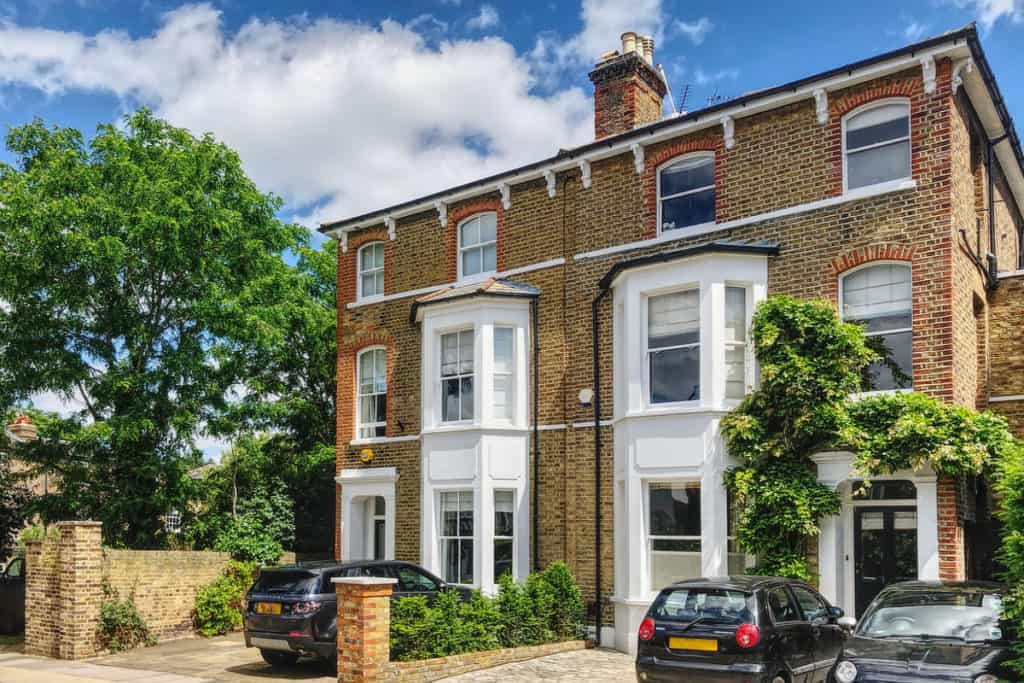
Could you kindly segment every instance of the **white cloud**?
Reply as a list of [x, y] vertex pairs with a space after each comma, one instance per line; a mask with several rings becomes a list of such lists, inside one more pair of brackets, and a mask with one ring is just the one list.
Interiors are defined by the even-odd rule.
[[313, 205], [306, 220], [337, 219], [461, 183], [553, 154], [559, 147], [580, 144], [591, 138], [591, 101], [579, 87], [540, 96], [532, 92], [538, 75], [508, 42], [492, 37], [475, 40], [444, 40], [433, 46], [416, 30], [389, 20], [376, 25], [327, 19], [251, 20], [234, 33], [224, 31], [219, 11], [205, 4], [184, 6], [165, 15], [154, 33], [137, 38], [114, 30], [91, 35], [0, 23], [0, 83], [34, 88], [54, 96], [70, 92], [108, 92], [128, 102], [146, 104], [175, 124], [199, 132], [208, 130], [239, 151], [251, 176], [260, 186], [283, 196], [292, 208]]
[[911, 19], [907, 20], [901, 32], [902, 37], [909, 42], [916, 42], [925, 36], [929, 29], [928, 25]]
[[709, 73], [698, 67], [694, 72], [694, 80], [699, 85], [705, 85], [723, 80], [734, 80], [738, 78], [739, 74], [738, 69], [731, 68], [727, 69], [723, 69]]
[[468, 20], [466, 25], [469, 30], [484, 30], [489, 28], [496, 27], [499, 23], [499, 15], [498, 10], [493, 6], [488, 4], [484, 4], [480, 6], [479, 14]]
[[689, 38], [694, 45], [698, 45], [702, 44], [706, 36], [714, 27], [713, 23], [706, 17], [701, 17], [697, 20], [692, 22], [677, 20], [673, 23], [673, 29]]
[[984, 30], [989, 31], [1000, 19], [1005, 18], [1015, 23], [1024, 22], [1024, 0], [952, 0], [953, 4], [962, 9], [971, 9], [974, 13], [977, 20]]

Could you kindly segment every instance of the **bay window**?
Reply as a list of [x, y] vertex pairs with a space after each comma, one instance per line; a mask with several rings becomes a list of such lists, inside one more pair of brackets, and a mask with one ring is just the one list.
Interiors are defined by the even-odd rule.
[[673, 162], [658, 171], [658, 203], [659, 225], [662, 232], [715, 222], [715, 160], [713, 154], [701, 154], [694, 156], [689, 156]]
[[441, 335], [441, 388], [442, 422], [468, 421], [473, 419], [474, 409], [474, 331], [470, 329]]
[[846, 188], [850, 190], [901, 179], [909, 179], [911, 174], [910, 108], [907, 102], [890, 100], [855, 111], [843, 120], [843, 134]]
[[648, 538], [651, 587], [656, 590], [675, 581], [701, 575], [701, 488], [699, 482], [649, 482], [647, 487], [648, 499]]
[[493, 578], [496, 584], [503, 574], [512, 574], [513, 570], [514, 544], [514, 520], [515, 492], [510, 490], [495, 490], [494, 495], [494, 553]]
[[700, 295], [696, 288], [651, 297], [648, 301], [647, 350], [650, 404], [700, 400]]
[[375, 347], [361, 351], [357, 358], [357, 438], [363, 439], [386, 436], [387, 353], [384, 347]]
[[448, 583], [469, 585], [474, 583], [474, 491], [464, 491], [448, 491], [440, 493], [441, 522], [440, 539], [444, 578]]
[[873, 390], [888, 390], [912, 387], [912, 324], [911, 267], [903, 263], [881, 263], [861, 268], [844, 275], [841, 281], [840, 307], [843, 321], [861, 324], [869, 340], [875, 340], [886, 358], [871, 364], [867, 369], [868, 379]]

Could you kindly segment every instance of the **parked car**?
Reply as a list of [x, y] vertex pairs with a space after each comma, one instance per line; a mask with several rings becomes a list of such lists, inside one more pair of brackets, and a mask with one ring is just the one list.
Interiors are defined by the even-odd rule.
[[839, 683], [902, 681], [942, 681], [950, 683], [995, 683], [999, 680], [1019, 680], [1018, 675], [1007, 668], [1004, 663], [1010, 658], [1010, 635], [1000, 618], [1005, 590], [1002, 585], [986, 582], [915, 582], [897, 583], [883, 589], [867, 607], [835, 666], [832, 681]]
[[397, 579], [392, 599], [415, 595], [424, 596], [432, 601], [440, 591], [455, 590], [465, 599], [471, 594], [468, 589], [449, 585], [425, 569], [409, 563], [394, 561], [372, 561], [345, 563], [322, 561], [262, 569], [254, 584], [247, 593], [244, 621], [246, 647], [258, 647], [264, 660], [272, 666], [293, 665], [301, 655], [327, 659], [336, 658], [337, 608], [335, 588], [331, 582], [331, 578], [373, 576]]
[[681, 581], [663, 589], [651, 605], [639, 628], [636, 667], [638, 681], [645, 683], [687, 681], [765, 683], [824, 683], [842, 648], [846, 632], [837, 624], [844, 611], [831, 605], [812, 587], [800, 581], [769, 577], [732, 576]]
[[16, 635], [24, 632], [25, 624], [25, 561], [23, 557], [15, 557], [9, 561], [0, 576], [0, 634], [7, 635]]

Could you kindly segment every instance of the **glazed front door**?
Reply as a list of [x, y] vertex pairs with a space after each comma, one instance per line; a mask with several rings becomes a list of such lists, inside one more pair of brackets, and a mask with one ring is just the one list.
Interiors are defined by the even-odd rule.
[[892, 507], [861, 507], [854, 510], [855, 594], [856, 616], [860, 616], [874, 597], [888, 584], [917, 579], [917, 516], [915, 508]]

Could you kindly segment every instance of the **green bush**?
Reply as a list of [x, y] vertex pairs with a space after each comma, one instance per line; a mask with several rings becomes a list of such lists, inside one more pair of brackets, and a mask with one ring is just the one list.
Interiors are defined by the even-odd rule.
[[245, 595], [255, 579], [257, 568], [254, 564], [233, 561], [215, 581], [199, 590], [196, 596], [193, 619], [196, 629], [203, 635], [209, 637], [225, 634], [242, 627]]
[[578, 637], [582, 632], [583, 605], [579, 589], [567, 567], [562, 563], [556, 563], [543, 572], [531, 575], [524, 584], [515, 583], [507, 574], [499, 580], [499, 594], [492, 600], [476, 590], [468, 601], [461, 603], [457, 591], [447, 591], [440, 594], [431, 606], [424, 597], [409, 597], [398, 600], [391, 612], [391, 656], [393, 660], [410, 661], [499, 648], [533, 645]]
[[131, 649], [141, 645], [150, 646], [155, 644], [156, 640], [151, 634], [145, 621], [131, 598], [123, 600], [113, 599], [102, 601], [100, 612], [100, 619], [97, 629], [97, 638], [102, 648], [115, 652]]
[[1004, 605], [1004, 617], [1011, 626], [1015, 659], [1009, 664], [1019, 673], [1024, 675], [1024, 642], [1020, 641], [1024, 633], [1024, 444], [1018, 443], [1006, 449], [996, 464], [995, 490], [1002, 503], [998, 514], [1004, 526], [1002, 543], [999, 558], [1007, 570], [1002, 577], [1009, 589]]
[[218, 536], [213, 547], [218, 551], [230, 553], [233, 558], [239, 561], [260, 564], [275, 564], [284, 552], [281, 543], [270, 533], [262, 520], [254, 515], [242, 515], [227, 526]]

